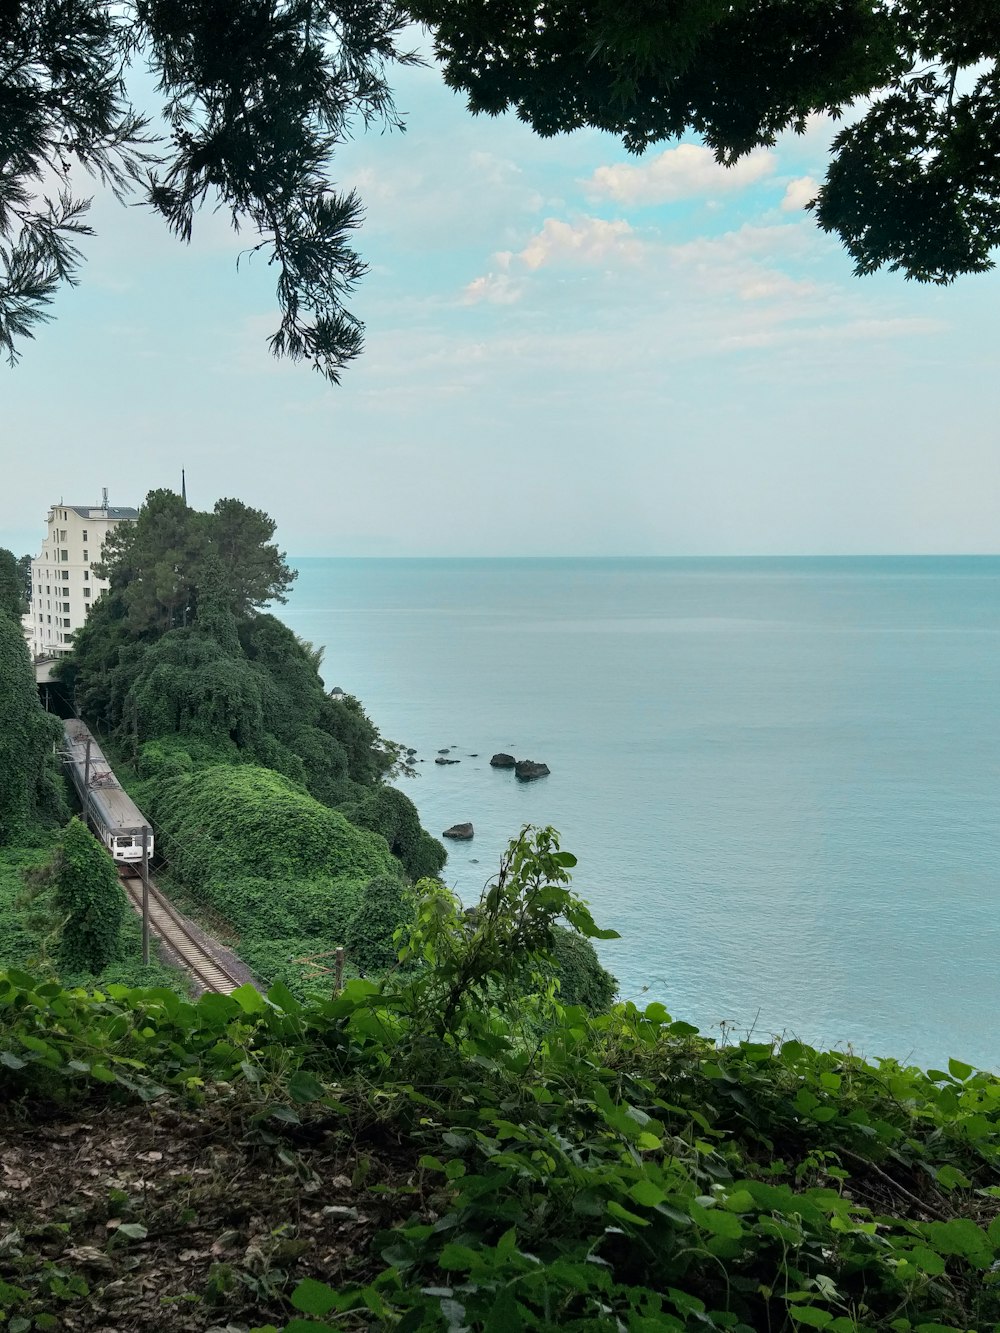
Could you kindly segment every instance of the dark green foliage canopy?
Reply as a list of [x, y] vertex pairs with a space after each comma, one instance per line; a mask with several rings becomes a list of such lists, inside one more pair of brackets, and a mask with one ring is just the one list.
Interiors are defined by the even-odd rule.
[[132, 634], [162, 633], [189, 624], [199, 612], [199, 600], [217, 638], [226, 638], [226, 615], [243, 618], [271, 601], [282, 601], [296, 574], [288, 568], [284, 554], [271, 542], [276, 526], [265, 512], [251, 508], [234, 499], [219, 499], [211, 514], [193, 510], [174, 492], [163, 489], [149, 492], [135, 523], [120, 523], [105, 541], [97, 572], [110, 580], [112, 594], [119, 597]]
[[991, 252], [1000, 242], [1000, 6], [989, 0], [756, 0], [684, 0], [668, 6], [654, 0], [541, 0], [525, 5], [482, 0], [413, 0], [412, 12], [431, 26], [449, 85], [468, 94], [470, 109], [495, 115], [511, 107], [543, 136], [591, 125], [613, 132], [634, 152], [694, 130], [727, 165], [789, 129], [803, 131], [809, 114], [861, 107], [861, 115], [837, 135], [828, 174], [815, 205], [819, 226], [840, 236], [862, 274], [887, 266], [919, 280], [941, 282], [992, 267]]
[[[414, 61], [398, 44], [410, 18], [429, 25], [449, 85], [468, 94], [470, 109], [495, 115], [510, 108], [544, 136], [592, 125], [616, 133], [633, 152], [692, 131], [701, 134], [722, 162], [730, 163], [816, 112], [862, 111], [839, 135], [815, 211], [820, 226], [841, 236], [861, 274], [886, 266], [921, 280], [943, 282], [991, 267], [990, 253], [1000, 241], [1000, 165], [996, 149], [1000, 119], [1000, 9], [990, 0], [676, 0], [410, 0], [144, 0], [117, 7], [100, 0], [6, 0], [0, 31], [0, 346], [12, 362], [62, 284], [77, 278], [88, 202], [75, 193], [83, 173], [145, 201], [180, 239], [190, 240], [197, 211], [206, 203], [222, 207], [276, 273], [281, 323], [269, 342], [275, 354], [307, 359], [332, 382], [362, 347], [362, 325], [343, 303], [365, 269], [350, 240], [361, 219], [361, 200], [337, 190], [331, 178], [332, 153], [356, 122], [397, 125], [387, 67]], [[153, 127], [133, 107], [126, 80], [145, 63], [156, 76], [163, 122]], [[62, 183], [51, 199], [41, 193], [46, 177]]]
[[62, 812], [61, 786], [54, 752], [62, 737], [59, 721], [42, 710], [30, 659], [18, 620], [0, 610], [0, 845], [12, 844], [40, 818], [48, 819]]
[[421, 829], [415, 807], [404, 794], [383, 785], [398, 759], [399, 747], [383, 740], [356, 697], [328, 695], [318, 670], [321, 655], [261, 606], [283, 598], [294, 577], [272, 539], [275, 524], [267, 515], [234, 499], [219, 500], [210, 514], [197, 512], [171, 491], [151, 491], [135, 524], [121, 524], [105, 544], [103, 568], [111, 588], [98, 599], [75, 641], [74, 652], [56, 668], [82, 714], [113, 733], [143, 763], [150, 776], [162, 776], [152, 746], [180, 742], [161, 758], [176, 767], [178, 755], [198, 753], [198, 762], [253, 763], [280, 772], [329, 807], [340, 807], [356, 825], [384, 837], [411, 877], [438, 873], [446, 860], [443, 847]]
[[25, 609], [25, 601], [23, 593], [23, 580], [18, 561], [8, 549], [0, 547], [0, 615], [6, 615], [15, 620], [19, 618]]
[[123, 918], [126, 908], [125, 897], [110, 856], [75, 816], [66, 827], [52, 864], [56, 906], [65, 917], [60, 948], [60, 960], [68, 971], [98, 973], [115, 957]]

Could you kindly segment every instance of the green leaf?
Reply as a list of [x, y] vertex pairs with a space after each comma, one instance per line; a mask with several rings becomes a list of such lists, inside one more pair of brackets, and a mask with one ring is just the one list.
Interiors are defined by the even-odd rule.
[[26, 1062], [12, 1052], [5, 1050], [0, 1052], [0, 1064], [14, 1070], [25, 1068]]
[[294, 1308], [304, 1313], [318, 1316], [322, 1316], [337, 1308], [340, 1304], [340, 1295], [327, 1285], [310, 1278], [305, 1278], [297, 1286], [291, 1296], [291, 1303]]
[[231, 992], [230, 998], [236, 1001], [244, 1012], [248, 1014], [256, 1014], [266, 1012], [267, 1008], [266, 1000], [255, 987], [247, 983]]
[[722, 1206], [728, 1211], [736, 1214], [750, 1212], [755, 1206], [754, 1198], [747, 1189], [737, 1189], [721, 1200]]
[[326, 1094], [322, 1085], [312, 1074], [305, 1070], [299, 1069], [289, 1078], [288, 1085], [289, 1094], [295, 1103], [304, 1104], [319, 1100]]
[[948, 1064], [949, 1071], [952, 1076], [959, 1081], [963, 1082], [969, 1078], [974, 1071], [974, 1067], [956, 1059], [949, 1059]]
[[699, 1226], [717, 1236], [732, 1240], [740, 1239], [744, 1233], [743, 1227], [737, 1216], [717, 1208], [706, 1208], [693, 1201], [688, 1207], [693, 1219]]
[[820, 1329], [826, 1328], [834, 1316], [827, 1310], [814, 1306], [789, 1305], [789, 1311], [793, 1319], [798, 1323]]
[[447, 1271], [469, 1271], [478, 1264], [479, 1258], [475, 1252], [467, 1247], [452, 1243], [444, 1245], [438, 1260], [438, 1266]]
[[630, 1197], [637, 1203], [647, 1207], [653, 1207], [664, 1202], [666, 1195], [664, 1191], [648, 1179], [639, 1179], [629, 1190]]
[[299, 1115], [292, 1107], [283, 1105], [276, 1105], [269, 1108], [267, 1113], [274, 1119], [280, 1122], [296, 1125], [301, 1123]]
[[122, 1223], [116, 1228], [115, 1235], [123, 1235], [130, 1239], [137, 1240], [144, 1240], [148, 1234], [148, 1229], [143, 1225], [139, 1223]]
[[941, 1276], [946, 1270], [945, 1260], [937, 1252], [922, 1246], [916, 1246], [907, 1253], [907, 1258], [920, 1270], [932, 1276]]
[[649, 1225], [649, 1221], [631, 1212], [614, 1200], [609, 1200], [606, 1206], [606, 1210], [608, 1214], [620, 1220], [628, 1222], [634, 1225], [645, 1227]]
[[957, 1187], [964, 1188], [970, 1188], [972, 1184], [971, 1180], [962, 1172], [952, 1165], [945, 1164], [937, 1169], [936, 1176], [937, 1183], [949, 1190]]

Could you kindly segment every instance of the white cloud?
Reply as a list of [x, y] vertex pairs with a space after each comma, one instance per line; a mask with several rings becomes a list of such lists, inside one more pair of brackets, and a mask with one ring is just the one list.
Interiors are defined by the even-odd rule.
[[771, 174], [775, 166], [775, 155], [765, 149], [756, 150], [730, 167], [721, 166], [708, 148], [699, 145], [682, 144], [638, 164], [622, 163], [597, 168], [585, 185], [589, 194], [600, 197], [609, 197], [626, 204], [652, 204], [743, 189]]
[[735, 230], [713, 237], [702, 237], [670, 247], [672, 256], [684, 264], [710, 263], [718, 265], [751, 258], [780, 260], [799, 259], [831, 244], [819, 235], [813, 225], [806, 221], [767, 225], [746, 224]]
[[781, 203], [782, 212], [792, 212], [804, 209], [815, 197], [819, 188], [818, 182], [809, 175], [792, 180], [788, 185]]
[[554, 218], [546, 218], [541, 229], [516, 256], [528, 269], [533, 270], [562, 261], [580, 262], [586, 264], [603, 263], [613, 258], [637, 259], [642, 247], [630, 225], [623, 220], [608, 221], [594, 217], [585, 217], [574, 223], [567, 223]]
[[512, 304], [518, 301], [521, 295], [521, 286], [505, 273], [490, 273], [476, 278], [463, 289], [463, 301], [466, 305], [487, 302], [493, 304]]

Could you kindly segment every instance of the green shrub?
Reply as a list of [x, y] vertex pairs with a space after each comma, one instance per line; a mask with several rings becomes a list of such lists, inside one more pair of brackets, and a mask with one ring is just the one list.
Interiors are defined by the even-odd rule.
[[51, 864], [56, 909], [65, 917], [59, 951], [60, 961], [68, 971], [99, 973], [115, 956], [126, 903], [112, 858], [75, 816], [67, 826]]
[[256, 878], [280, 882], [326, 876], [368, 879], [380, 874], [394, 875], [399, 870], [383, 838], [352, 826], [342, 814], [323, 805], [280, 774], [253, 765], [217, 766], [177, 777], [160, 785], [150, 814], [162, 837], [161, 849], [175, 875], [194, 890], [205, 881]]
[[412, 920], [414, 905], [414, 893], [395, 878], [381, 877], [368, 882], [361, 895], [358, 908], [346, 931], [345, 942], [348, 959], [364, 975], [379, 974], [395, 966], [398, 960], [398, 947], [393, 938], [398, 927]]
[[20, 841], [39, 820], [53, 821], [65, 817], [65, 807], [55, 754], [62, 737], [60, 722], [44, 711], [40, 703], [31, 662], [19, 623], [0, 611], [0, 847]]
[[580, 1005], [593, 1014], [603, 1013], [609, 1008], [617, 993], [618, 983], [616, 978], [602, 966], [590, 941], [579, 934], [557, 925], [553, 927], [553, 939], [552, 950], [555, 963], [555, 973], [560, 983], [559, 1000], [563, 1005]]
[[359, 798], [342, 806], [343, 811], [352, 823], [383, 836], [394, 854], [401, 862], [412, 880], [439, 875], [447, 856], [445, 848], [421, 827], [416, 808], [406, 794], [393, 787], [380, 785], [363, 791]]

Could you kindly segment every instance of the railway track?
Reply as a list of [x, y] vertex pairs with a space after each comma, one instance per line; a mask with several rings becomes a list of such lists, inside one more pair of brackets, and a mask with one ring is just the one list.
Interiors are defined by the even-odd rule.
[[[243, 983], [230, 973], [196, 937], [182, 917], [156, 886], [149, 880], [148, 895], [150, 928], [178, 957], [183, 965], [203, 988], [214, 993], [229, 994]], [[142, 877], [138, 868], [120, 864], [118, 868], [119, 877], [128, 896], [141, 914], [142, 908]]]

